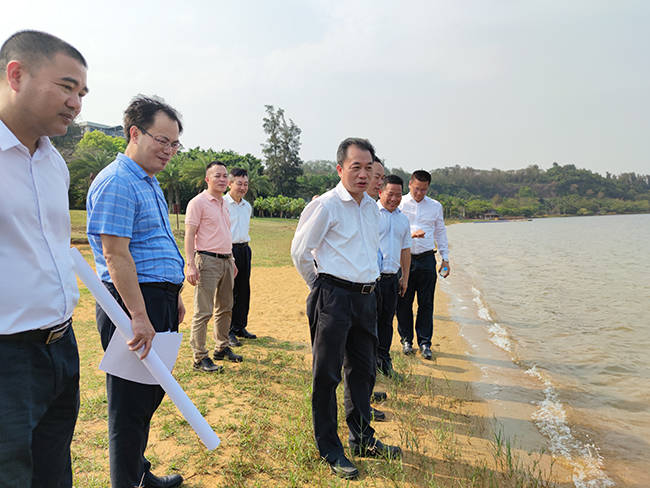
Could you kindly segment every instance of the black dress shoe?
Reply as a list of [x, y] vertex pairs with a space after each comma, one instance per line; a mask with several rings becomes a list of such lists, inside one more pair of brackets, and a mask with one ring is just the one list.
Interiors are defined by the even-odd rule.
[[371, 397], [371, 401], [376, 402], [378, 403], [386, 400], [387, 398], [387, 393], [385, 392], [378, 391], [374, 391]]
[[359, 472], [355, 465], [350, 461], [342, 454], [339, 458], [332, 462], [327, 461], [333, 473], [340, 477], [344, 479], [355, 479], [359, 476]]
[[209, 357], [206, 357], [193, 364], [194, 369], [206, 372], [223, 372], [223, 366], [215, 365]]
[[366, 457], [381, 457], [391, 459], [395, 459], [401, 457], [402, 453], [401, 448], [397, 446], [384, 445], [381, 441], [374, 438], [372, 446], [364, 445], [359, 445], [351, 443], [349, 444], [352, 452], [355, 456]]
[[178, 474], [169, 475], [165, 476], [155, 476], [152, 472], [147, 472], [144, 477], [144, 488], [173, 488], [178, 487], [182, 484], [183, 480], [182, 476]]
[[232, 332], [230, 335], [229, 333], [229, 345], [232, 347], [238, 347], [242, 346], [242, 344]]
[[403, 354], [407, 355], [412, 354], [413, 354], [414, 351], [413, 350], [412, 343], [409, 341], [403, 341], [402, 348]]
[[235, 332], [235, 336], [243, 338], [248, 339], [255, 339], [258, 337], [254, 334], [252, 334], [248, 332], [246, 328], [244, 328], [240, 330]]
[[234, 353], [228, 346], [221, 351], [215, 352], [213, 356], [215, 360], [222, 360], [227, 359], [232, 362], [243, 362], [243, 357]]
[[421, 353], [423, 358], [427, 360], [432, 360], [433, 355], [429, 345], [424, 344], [420, 346]]
[[372, 420], [377, 421], [384, 421], [386, 420], [386, 416], [384, 412], [374, 408], [375, 407], [370, 407], [371, 415]]

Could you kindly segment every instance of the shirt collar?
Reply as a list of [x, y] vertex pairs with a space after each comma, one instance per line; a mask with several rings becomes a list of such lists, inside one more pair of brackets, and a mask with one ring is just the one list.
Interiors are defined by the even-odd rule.
[[140, 179], [145, 179], [147, 178], [151, 180], [155, 179], [154, 177], [150, 177], [144, 170], [144, 169], [133, 160], [124, 154], [119, 152], [116, 159], [122, 163], [133, 173]]
[[222, 199], [219, 199], [210, 194], [208, 190], [207, 189], [202, 192], [204, 197], [205, 198], [212, 201], [215, 201], [221, 205], [223, 205], [223, 202], [226, 197], [227, 196], [222, 197]]
[[[1, 119], [0, 122], [0, 150], [5, 151], [17, 146], [21, 146], [26, 148], [9, 128], [5, 124]], [[53, 146], [49, 138], [45, 136], [39, 138], [37, 147], [37, 151], [39, 150], [46, 151], [51, 150]]]
[[243, 198], [239, 201], [241, 202], [236, 202], [232, 197], [229, 192], [225, 194], [223, 198], [229, 203], [231, 203], [238, 206], [242, 206], [245, 205], [245, 201]]
[[396, 214], [401, 213], [398, 207], [393, 212], [391, 212], [388, 210], [382, 205], [380, 200], [376, 200], [378, 201], [376, 203], [380, 211], [384, 211], [392, 215], [392, 214]]
[[[345, 187], [344, 187], [342, 182], [340, 181], [337, 185], [334, 190], [337, 195], [341, 200], [345, 202], [350, 201], [355, 201], [354, 199]], [[363, 197], [359, 205], [367, 205], [368, 203], [375, 204], [374, 200], [364, 192]]]

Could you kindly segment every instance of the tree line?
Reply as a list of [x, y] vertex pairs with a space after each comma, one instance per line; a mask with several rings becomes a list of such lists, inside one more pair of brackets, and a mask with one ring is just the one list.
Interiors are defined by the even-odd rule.
[[[442, 202], [447, 217], [478, 218], [496, 214], [501, 216], [588, 215], [611, 213], [650, 213], [650, 175], [631, 173], [601, 175], [585, 169], [578, 169], [572, 164], [554, 164], [547, 171], [534, 164], [519, 170], [478, 170], [470, 167], [450, 166], [431, 170], [432, 180], [428, 195]], [[262, 146], [263, 160], [249, 153], [243, 155], [231, 150], [193, 148], [178, 152], [157, 177], [172, 213], [184, 213], [188, 201], [204, 188], [205, 166], [215, 159], [223, 161], [228, 168], [237, 167], [248, 169], [250, 190], [246, 196], [258, 216], [297, 217], [309, 200], [336, 186], [339, 180], [335, 161], [325, 160], [302, 161], [299, 155], [301, 130], [292, 119], [286, 117], [283, 109], [266, 104], [262, 125], [267, 137]], [[51, 138], [67, 162], [70, 173], [70, 208], [84, 209], [87, 191], [94, 177], [126, 147], [125, 138], [109, 136], [99, 131], [88, 132], [82, 135], [78, 126], [72, 123], [66, 136]], [[400, 168], [386, 168], [386, 174], [397, 174], [407, 182], [411, 174]]]

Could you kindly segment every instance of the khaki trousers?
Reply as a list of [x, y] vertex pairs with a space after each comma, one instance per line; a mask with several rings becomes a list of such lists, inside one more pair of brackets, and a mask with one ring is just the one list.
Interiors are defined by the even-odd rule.
[[194, 362], [198, 362], [209, 355], [206, 345], [207, 326], [211, 316], [214, 316], [214, 329], [215, 351], [220, 351], [228, 346], [228, 337], [232, 313], [233, 301], [233, 289], [234, 277], [233, 260], [214, 257], [203, 254], [196, 253], [194, 259], [199, 272], [199, 279], [194, 292], [194, 314], [192, 320], [190, 343], [193, 351]]

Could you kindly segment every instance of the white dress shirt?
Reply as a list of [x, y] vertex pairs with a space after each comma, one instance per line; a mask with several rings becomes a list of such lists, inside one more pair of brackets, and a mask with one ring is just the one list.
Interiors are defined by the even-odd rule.
[[401, 250], [410, 248], [412, 244], [410, 225], [406, 216], [398, 209], [391, 212], [383, 207], [381, 201], [377, 201], [377, 206], [380, 212], [379, 238], [381, 257], [381, 273], [397, 273], [400, 267]]
[[[319, 273], [326, 273], [356, 283], [370, 283], [375, 281], [379, 275], [377, 259], [379, 242], [379, 211], [374, 201], [365, 192], [360, 205], [356, 202], [340, 182], [336, 187], [310, 202], [302, 212], [291, 246], [291, 254], [295, 267], [311, 289]], [[317, 270], [314, 265], [314, 258], [318, 266]]]
[[68, 202], [69, 175], [66, 164], [47, 137], [39, 138], [37, 151], [31, 156], [29, 151], [0, 120], [0, 197], [3, 201], [0, 216], [0, 268], [2, 275], [0, 282], [0, 334], [12, 334], [29, 330], [47, 328], [65, 321], [70, 318], [78, 300], [79, 294], [70, 251], [70, 218]]
[[447, 236], [444, 221], [442, 205], [437, 201], [426, 196], [419, 202], [416, 202], [410, 193], [403, 197], [399, 208], [402, 212], [409, 220], [411, 232], [418, 230], [423, 230], [426, 235], [422, 238], [413, 238], [412, 242], [411, 253], [415, 255], [435, 249], [436, 245], [438, 251], [441, 255], [443, 260], [448, 261], [449, 257]]
[[232, 241], [233, 244], [240, 243], [246, 243], [250, 241], [249, 229], [250, 225], [250, 220], [252, 213], [252, 208], [249, 202], [242, 198], [238, 204], [228, 192], [224, 197], [224, 199], [227, 204], [230, 216]]

